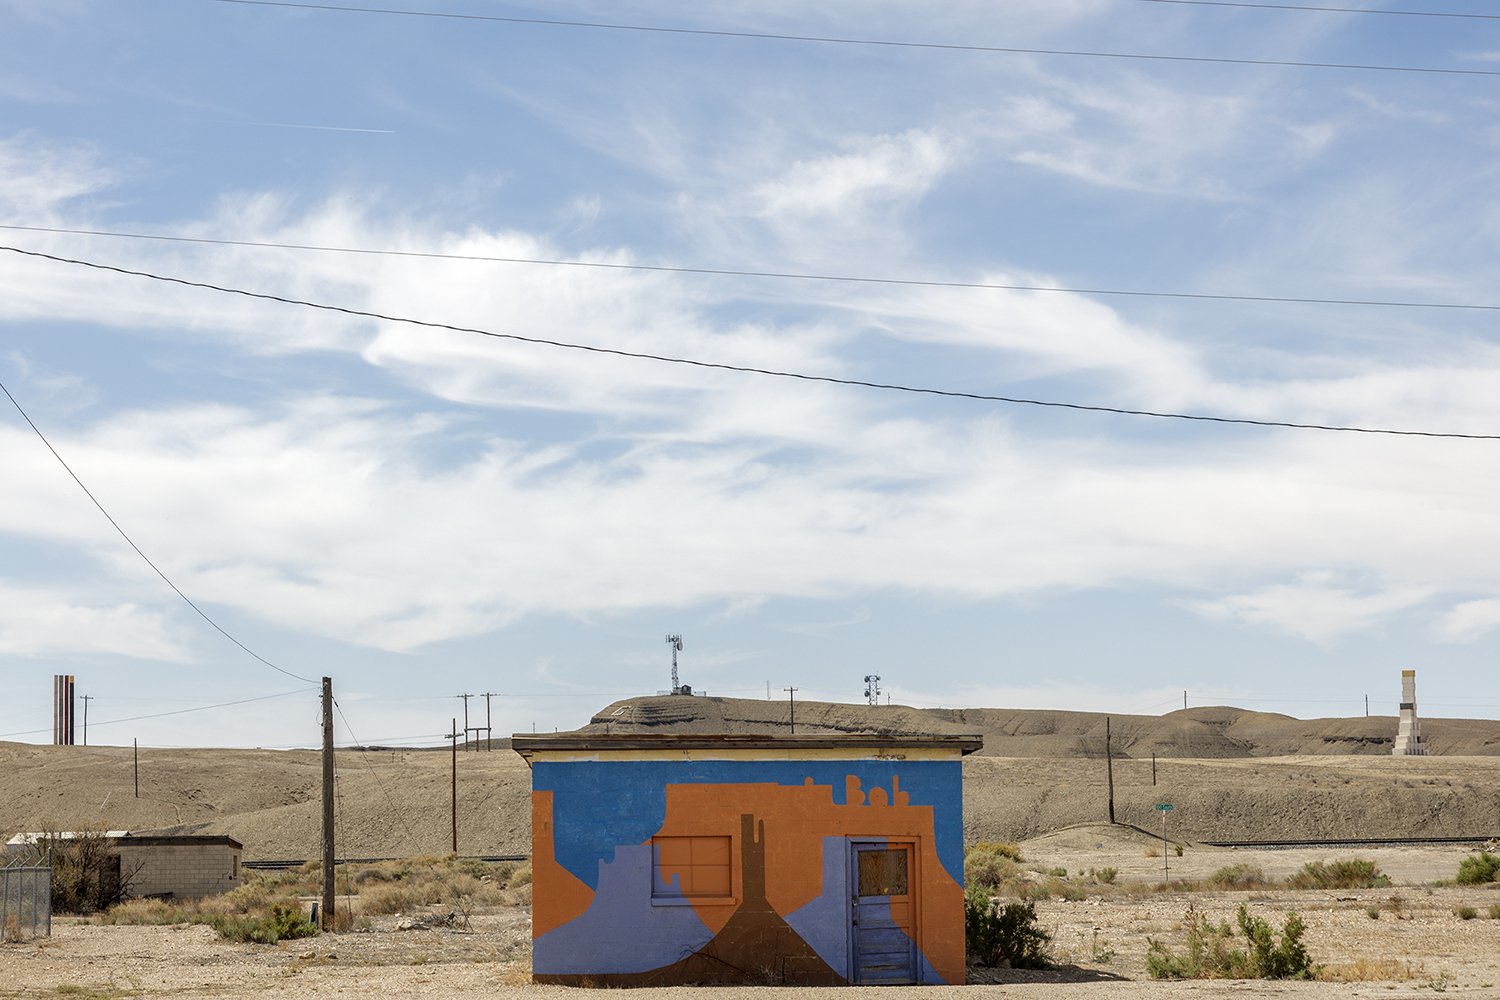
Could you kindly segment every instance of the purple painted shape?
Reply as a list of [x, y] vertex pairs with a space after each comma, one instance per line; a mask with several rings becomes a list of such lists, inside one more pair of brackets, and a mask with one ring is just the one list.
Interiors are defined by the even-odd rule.
[[532, 967], [536, 974], [591, 974], [644, 972], [670, 965], [702, 948], [714, 936], [690, 905], [652, 905], [652, 861], [650, 844], [617, 846], [612, 862], [600, 862], [596, 894], [587, 909], [573, 920], [533, 940]]
[[820, 895], [783, 918], [817, 953], [834, 970], [847, 978], [849, 970], [849, 936], [850, 932], [847, 842], [843, 836], [823, 836], [822, 841], [822, 890]]

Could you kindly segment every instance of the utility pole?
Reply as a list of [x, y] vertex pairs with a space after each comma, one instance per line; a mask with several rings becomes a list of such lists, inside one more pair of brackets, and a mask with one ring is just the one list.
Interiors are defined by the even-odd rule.
[[[455, 696], [462, 699], [464, 703], [464, 720], [465, 724], [463, 732], [464, 746], [466, 752], [469, 748], [469, 736], [468, 699], [474, 695], [465, 693]], [[456, 719], [455, 721], [455, 731], [456, 729]]]
[[133, 738], [134, 776], [134, 794], [135, 798], [139, 799], [139, 767], [138, 738]]
[[789, 693], [790, 711], [790, 726], [791, 734], [795, 735], [795, 692], [799, 689], [795, 687], [788, 687], [783, 689]]
[[[1368, 694], [1364, 695], [1365, 709], [1365, 717], [1369, 717], [1369, 705]], [[85, 725], [85, 737], [86, 735], [86, 723]], [[85, 723], [86, 721], [86, 710], [85, 712]]]
[[1106, 750], [1108, 793], [1108, 815], [1110, 824], [1116, 823], [1115, 810], [1114, 787], [1112, 760], [1111, 733], [1111, 722], [1110, 717], [1106, 716]]
[[1186, 690], [1184, 690], [1183, 695], [1183, 707], [1185, 711], [1188, 707], [1188, 694]]
[[1152, 784], [1154, 787], [1157, 783], [1157, 758], [1156, 751], [1152, 750]]
[[457, 797], [456, 785], [457, 765], [457, 743], [459, 735], [457, 727], [457, 720], [455, 717], [452, 721], [452, 730], [448, 737], [452, 741], [451, 804], [451, 852], [456, 855], [458, 850]]
[[93, 700], [94, 696], [84, 695], [80, 699], [84, 702], [83, 723], [83, 745], [88, 746], [87, 734], [89, 701]]
[[486, 724], [485, 728], [486, 736], [486, 751], [492, 751], [491, 703], [490, 699], [498, 694], [490, 692], [486, 692], [482, 695], [486, 701]]
[[333, 700], [331, 677], [322, 677], [322, 690], [323, 754], [322, 759], [322, 906], [321, 929], [326, 932], [334, 931], [335, 924], [335, 876], [334, 799]]

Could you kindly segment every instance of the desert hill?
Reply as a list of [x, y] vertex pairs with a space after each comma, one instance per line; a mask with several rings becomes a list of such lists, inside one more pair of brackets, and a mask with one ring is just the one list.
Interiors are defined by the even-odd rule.
[[[1189, 840], [1292, 839], [1423, 836], [1500, 836], [1500, 722], [1424, 719], [1435, 756], [1394, 758], [1387, 755], [1394, 719], [1301, 720], [1228, 708], [1203, 708], [1157, 716], [1113, 716], [1117, 819], [1155, 829], [1157, 802], [1171, 801], [1172, 834]], [[131, 748], [43, 746], [0, 742], [0, 834], [36, 829], [190, 829], [232, 835], [246, 844], [246, 859], [313, 858], [320, 852], [320, 758], [318, 752], [214, 749], [142, 749], [139, 798], [135, 797]], [[987, 747], [964, 762], [966, 836], [972, 840], [1019, 840], [1106, 816], [1103, 716], [1088, 713], [979, 709], [934, 710], [799, 702], [796, 723], [800, 732], [980, 732]], [[450, 755], [445, 751], [370, 749], [337, 752], [337, 850], [342, 857], [373, 857], [445, 853], [450, 847]], [[529, 773], [523, 761], [496, 741], [495, 751], [461, 753], [458, 758], [459, 853], [471, 855], [524, 854], [529, 851]], [[787, 730], [786, 703], [670, 696], [617, 702], [595, 715], [585, 731], [782, 732]], [[1151, 751], [1159, 756], [1153, 785]]]
[[[1229, 707], [1200, 707], [1153, 716], [1119, 714], [1111, 717], [1113, 752], [1118, 757], [1226, 758], [1338, 754], [1390, 755], [1398, 724], [1394, 717], [1363, 717], [1308, 720]], [[980, 733], [985, 739], [984, 755], [1020, 757], [1104, 756], [1105, 716], [1099, 713], [1047, 710], [968, 708], [920, 708], [798, 701], [794, 709], [799, 733]], [[636, 698], [615, 702], [594, 715], [583, 731], [775, 734], [790, 732], [788, 702], [678, 695]], [[1433, 755], [1500, 755], [1500, 720], [1422, 719], [1422, 731]]]

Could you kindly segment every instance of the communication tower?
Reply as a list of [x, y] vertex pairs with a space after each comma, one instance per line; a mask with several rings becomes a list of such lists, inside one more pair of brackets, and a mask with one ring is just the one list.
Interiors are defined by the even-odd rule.
[[865, 696], [869, 705], [874, 706], [879, 705], [880, 689], [880, 683], [881, 677], [877, 674], [872, 674], [864, 676], [865, 686]]
[[671, 677], [671, 693], [675, 695], [684, 693], [679, 681], [677, 653], [683, 649], [683, 642], [681, 634], [668, 634], [665, 638], [666, 643], [671, 647], [672, 662]]

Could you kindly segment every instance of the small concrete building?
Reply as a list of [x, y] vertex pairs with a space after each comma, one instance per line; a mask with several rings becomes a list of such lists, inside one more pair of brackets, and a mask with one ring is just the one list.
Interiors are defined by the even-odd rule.
[[193, 898], [218, 894], [238, 887], [241, 883], [240, 860], [244, 845], [230, 836], [128, 834], [114, 839], [120, 855], [122, 874], [129, 879], [126, 889], [126, 897], [165, 896], [176, 898]]
[[963, 984], [965, 977], [961, 758], [982, 746], [978, 736], [748, 736], [569, 733], [513, 736], [513, 746], [532, 768], [533, 977], [536, 982], [617, 986], [700, 983], [871, 984]]
[[[222, 893], [241, 885], [240, 860], [244, 845], [232, 837], [221, 835], [180, 834], [176, 835], [137, 834], [121, 830], [103, 834], [119, 854], [119, 871], [114, 873], [125, 882], [124, 895], [128, 898], [151, 896], [178, 898], [194, 898]], [[45, 849], [48, 839], [70, 840], [80, 835], [72, 832], [54, 833], [21, 833], [11, 838], [6, 845], [7, 852], [14, 856], [30, 855]]]

